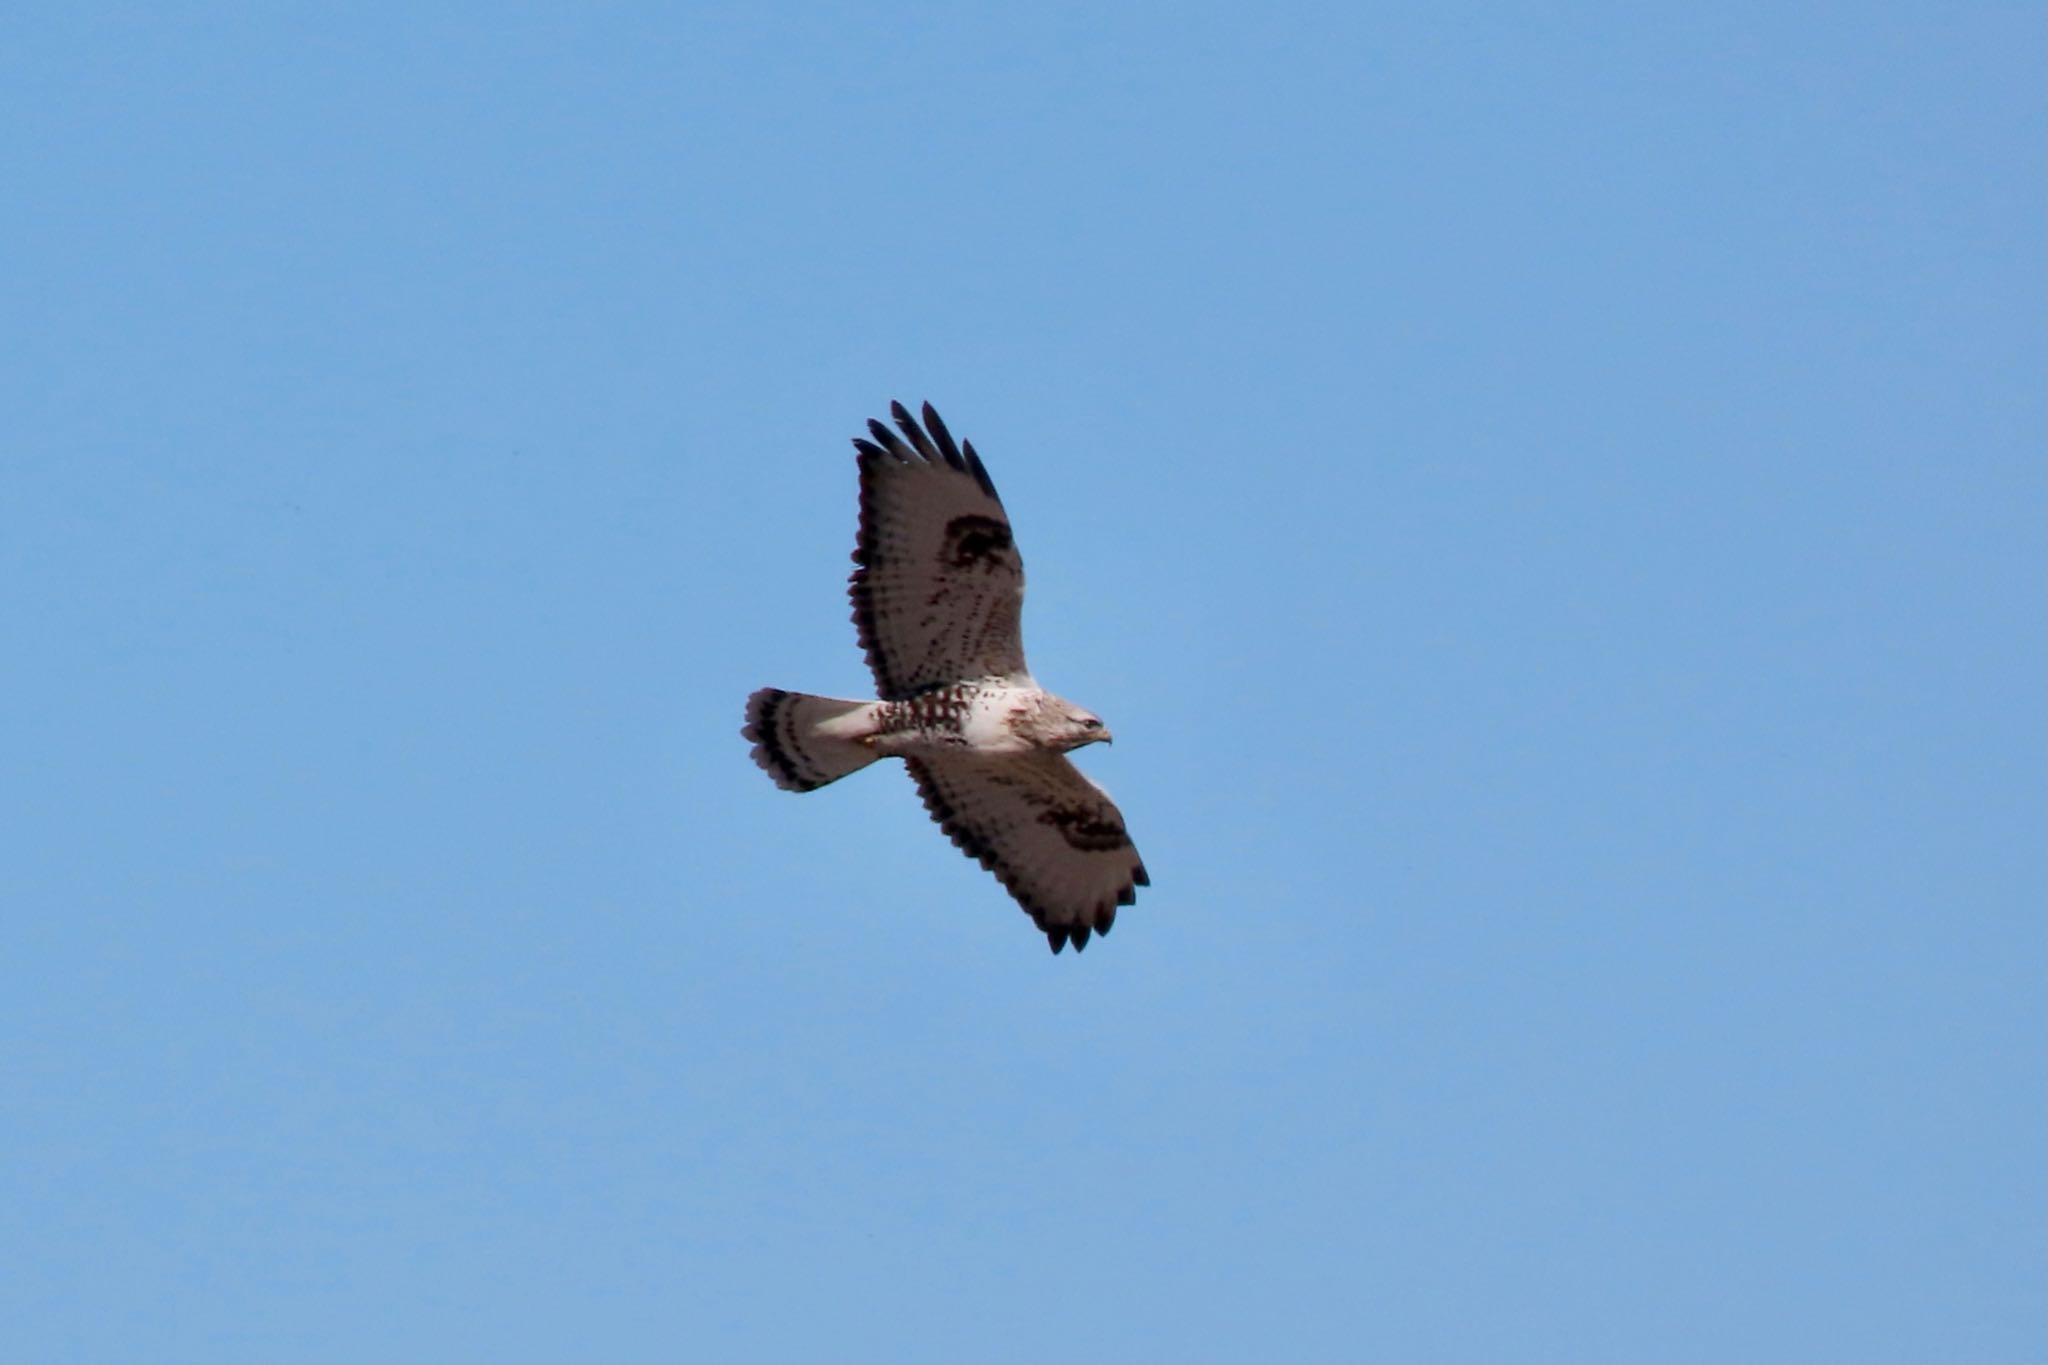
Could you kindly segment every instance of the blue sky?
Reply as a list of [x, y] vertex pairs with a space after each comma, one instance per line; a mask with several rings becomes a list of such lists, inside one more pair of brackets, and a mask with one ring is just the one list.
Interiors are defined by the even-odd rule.
[[[11, 1361], [724, 1359], [1858, 1361], [2038, 1359], [2044, 1324], [2044, 343], [2042, 27], [2037, 5], [1393, 5], [1373, 6], [25, 6], [0, 19], [0, 531], [5, 945], [0, 960], [0, 1351]], [[866, 685], [842, 593], [855, 514], [851, 435], [893, 398], [932, 401], [988, 458], [1032, 575], [1025, 633], [1039, 677], [1107, 718], [1119, 742], [1082, 758], [1121, 801], [1155, 881], [1106, 942], [1056, 960], [991, 879], [945, 845], [900, 774], [879, 769], [802, 799], [772, 789], [736, 737], [743, 697], [765, 683], [853, 695]]]

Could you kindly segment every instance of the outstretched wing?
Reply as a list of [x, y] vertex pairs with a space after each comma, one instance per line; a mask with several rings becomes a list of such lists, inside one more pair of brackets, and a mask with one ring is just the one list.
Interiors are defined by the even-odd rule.
[[1020, 630], [1024, 576], [1006, 515], [988, 474], [970, 443], [958, 446], [930, 404], [924, 405], [922, 428], [900, 402], [891, 409], [898, 431], [871, 420], [871, 439], [855, 438], [860, 474], [860, 526], [849, 590], [861, 644], [883, 700], [899, 700], [937, 683], [992, 676], [1021, 677], [1026, 674]]
[[1093, 933], [1108, 934], [1119, 906], [1135, 903], [1137, 888], [1150, 880], [1114, 803], [1062, 755], [1040, 752], [999, 758], [966, 754], [906, 760], [928, 811], [961, 850], [995, 874], [1046, 935], [1055, 954], [1070, 941], [1079, 952]]

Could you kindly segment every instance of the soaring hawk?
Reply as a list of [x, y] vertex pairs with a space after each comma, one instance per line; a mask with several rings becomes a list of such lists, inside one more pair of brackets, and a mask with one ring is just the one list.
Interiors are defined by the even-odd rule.
[[859, 636], [880, 700], [843, 700], [766, 688], [751, 694], [743, 734], [758, 765], [784, 790], [812, 791], [885, 757], [902, 757], [932, 817], [959, 848], [995, 875], [1047, 936], [1053, 953], [1109, 932], [1119, 908], [1150, 880], [1114, 803], [1070, 762], [1066, 752], [1112, 736], [1097, 716], [1040, 688], [1026, 666], [1019, 627], [1025, 575], [1004, 508], [972, 443], [957, 444], [933, 407], [924, 405], [922, 426], [900, 403], [893, 403], [895, 428], [870, 420], [868, 438], [857, 438], [861, 515], [849, 590]]

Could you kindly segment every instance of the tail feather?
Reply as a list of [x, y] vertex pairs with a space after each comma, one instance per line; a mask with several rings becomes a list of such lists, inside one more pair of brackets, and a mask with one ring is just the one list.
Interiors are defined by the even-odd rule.
[[871, 702], [843, 700], [768, 688], [753, 692], [747, 704], [747, 723], [741, 735], [752, 744], [752, 759], [784, 790], [808, 791], [833, 782], [877, 760], [875, 749], [847, 732], [858, 730], [857, 715], [871, 707]]

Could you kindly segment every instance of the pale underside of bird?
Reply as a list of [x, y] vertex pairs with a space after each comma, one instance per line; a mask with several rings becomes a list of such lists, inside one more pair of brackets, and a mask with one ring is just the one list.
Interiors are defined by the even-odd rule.
[[1054, 953], [1109, 932], [1118, 911], [1150, 880], [1114, 803], [1065, 757], [1068, 751], [1112, 737], [1099, 718], [1039, 687], [1026, 666], [1019, 627], [1025, 578], [1006, 512], [972, 443], [957, 443], [929, 403], [921, 424], [898, 402], [891, 407], [896, 428], [870, 420], [869, 438], [856, 438], [860, 484], [860, 523], [849, 589], [858, 636], [880, 695], [866, 702], [762, 688], [749, 697], [745, 729], [755, 762], [784, 790], [812, 791], [884, 758], [902, 757], [930, 814], [957, 847], [994, 874], [1046, 935]]

